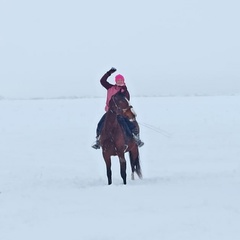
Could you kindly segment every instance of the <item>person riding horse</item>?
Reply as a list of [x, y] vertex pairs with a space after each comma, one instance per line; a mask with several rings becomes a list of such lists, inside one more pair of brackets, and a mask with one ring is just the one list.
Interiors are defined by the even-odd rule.
[[[120, 74], [116, 75], [115, 78], [115, 85], [109, 83], [107, 80], [116, 70], [115, 68], [112, 68], [104, 74], [100, 80], [101, 85], [106, 89], [107, 89], [107, 96], [105, 110], [107, 112], [109, 108], [109, 100], [110, 102], [112, 96], [117, 93], [120, 92], [129, 100], [130, 100], [130, 95], [126, 86], [124, 77]], [[145, 144], [140, 140], [139, 133], [139, 128], [138, 124], [136, 120], [132, 122], [127, 118], [124, 118], [125, 121], [127, 125], [131, 131], [134, 139], [139, 148], [141, 147]], [[105, 118], [106, 113], [105, 113], [100, 120], [97, 126], [96, 135], [96, 141], [94, 145], [91, 146], [95, 149], [100, 149], [100, 144], [99, 140], [101, 132]]]

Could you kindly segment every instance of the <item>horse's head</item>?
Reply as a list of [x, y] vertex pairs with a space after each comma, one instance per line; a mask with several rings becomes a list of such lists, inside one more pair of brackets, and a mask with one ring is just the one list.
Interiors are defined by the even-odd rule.
[[109, 110], [110, 110], [114, 112], [119, 115], [123, 115], [123, 116], [128, 118], [131, 121], [135, 121], [136, 114], [133, 109], [133, 108], [130, 104], [128, 100], [122, 93], [119, 92], [112, 96], [112, 97], [109, 103]]
[[135, 121], [136, 120], [136, 116], [137, 116], [132, 106], [130, 105], [127, 109], [123, 109], [123, 115], [129, 119], [131, 121]]

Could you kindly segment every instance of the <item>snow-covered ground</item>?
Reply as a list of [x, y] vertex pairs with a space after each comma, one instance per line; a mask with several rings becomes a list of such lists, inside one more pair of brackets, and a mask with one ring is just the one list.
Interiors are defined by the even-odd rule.
[[105, 165], [100, 150], [93, 150], [90, 145], [94, 142], [96, 125], [103, 113], [105, 98], [42, 100], [0, 100], [0, 240], [7, 240], [111, 240], [130, 239], [147, 240], [240, 240], [240, 124], [240, 96], [221, 96], [219, 97], [184, 97], [132, 98], [132, 104], [137, 112], [141, 130], [141, 137], [145, 144], [140, 150], [143, 178], [132, 181], [130, 177], [130, 169], [128, 161], [128, 181], [126, 186], [122, 184], [117, 157], [113, 159], [113, 184], [108, 187], [105, 171]]

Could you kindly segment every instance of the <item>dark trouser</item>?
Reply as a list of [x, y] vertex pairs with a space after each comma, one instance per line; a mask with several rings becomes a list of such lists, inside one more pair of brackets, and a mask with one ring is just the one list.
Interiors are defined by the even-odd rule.
[[97, 137], [101, 135], [100, 134], [102, 130], [106, 115], [106, 113], [105, 113], [100, 120], [97, 126], [96, 135]]
[[[138, 133], [139, 135], [139, 127], [137, 121], [131, 122], [129, 119], [119, 115], [118, 118], [118, 120], [123, 126], [126, 131], [126, 133], [131, 135], [132, 133], [137, 135]], [[106, 113], [105, 113], [100, 120], [97, 126], [96, 134], [98, 138], [99, 135], [100, 136], [102, 130], [106, 115]]]

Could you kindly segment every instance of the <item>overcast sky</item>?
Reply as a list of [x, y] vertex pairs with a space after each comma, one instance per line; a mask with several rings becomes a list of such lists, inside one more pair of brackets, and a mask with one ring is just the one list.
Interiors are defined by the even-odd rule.
[[[155, 0], [123, 0], [119, 1], [105, 0], [64, 0], [43, 0], [39, 1], [27, 0], [0, 0], [0, 97], [47, 97], [70, 96], [105, 96], [105, 90], [99, 85], [99, 79], [107, 70], [113, 66], [117, 68], [119, 73], [124, 74], [129, 89], [132, 95], [157, 95], [180, 94], [221, 94], [240, 93], [240, 33], [239, 29], [240, 17], [239, 11], [240, 7], [240, 0], [171, 0], [167, 1]], [[114, 81], [114, 75], [109, 81]]]

